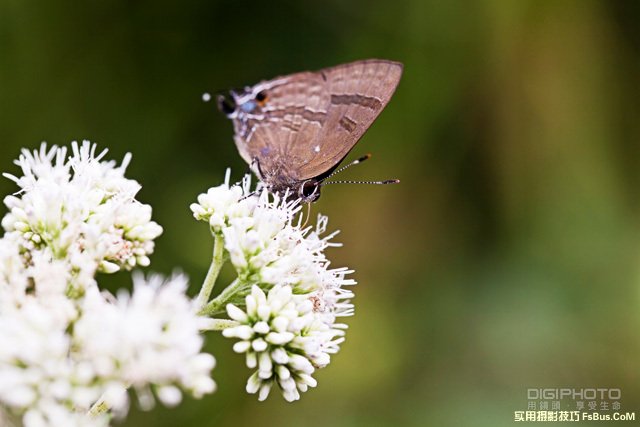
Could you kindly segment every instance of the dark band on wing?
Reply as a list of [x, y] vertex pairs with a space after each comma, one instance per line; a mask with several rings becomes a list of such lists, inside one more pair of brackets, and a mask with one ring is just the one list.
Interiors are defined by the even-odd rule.
[[316, 122], [321, 125], [323, 125], [326, 119], [326, 112], [322, 111], [317, 111], [311, 110], [302, 106], [298, 106], [296, 107], [288, 107], [269, 110], [264, 111], [266, 119], [279, 119], [283, 118], [288, 115], [297, 116], [301, 116], [305, 120], [311, 122]]
[[367, 108], [374, 110], [378, 110], [382, 108], [382, 102], [378, 98], [372, 97], [356, 94], [349, 94], [339, 95], [331, 94], [331, 103], [337, 105], [348, 105], [355, 104]]
[[346, 116], [342, 116], [338, 123], [341, 127], [350, 133], [354, 131], [356, 127], [357, 123], [353, 120]]
[[275, 122], [281, 123], [282, 126], [297, 133], [301, 128], [302, 123], [297, 122], [294, 118], [295, 116], [302, 117], [303, 121], [308, 122], [315, 123], [321, 127], [325, 123], [327, 116], [326, 112], [322, 111], [316, 111], [300, 106], [296, 107], [287, 107], [270, 110], [265, 110], [263, 119], [253, 115], [247, 115], [238, 119], [239, 126], [236, 131], [245, 141], [249, 139], [257, 127]]

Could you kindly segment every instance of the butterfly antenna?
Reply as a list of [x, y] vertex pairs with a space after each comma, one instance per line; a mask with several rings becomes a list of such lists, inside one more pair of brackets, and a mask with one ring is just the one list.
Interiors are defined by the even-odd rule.
[[344, 166], [339, 168], [323, 179], [319, 184], [321, 186], [333, 184], [370, 184], [377, 185], [396, 184], [400, 182], [400, 180], [396, 179], [385, 180], [381, 181], [354, 181], [348, 180], [330, 181], [326, 181], [326, 179], [330, 178], [352, 166], [356, 165], [367, 160], [371, 158], [371, 154], [369, 153], [351, 162]]
[[371, 158], [371, 154], [369, 153], [351, 162], [346, 165], [339, 168], [323, 179], [323, 181], [353, 166], [363, 162]]
[[391, 180], [375, 181], [343, 181], [345, 180], [335, 181], [323, 182], [319, 185], [323, 186], [333, 184], [367, 184], [380, 185], [395, 184], [400, 183], [400, 179], [389, 179]]

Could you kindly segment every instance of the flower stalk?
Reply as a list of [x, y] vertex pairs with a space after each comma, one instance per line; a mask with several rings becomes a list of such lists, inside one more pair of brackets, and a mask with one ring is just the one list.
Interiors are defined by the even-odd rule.
[[204, 322], [200, 329], [203, 331], [222, 331], [225, 329], [233, 327], [238, 326], [238, 322], [234, 320], [226, 319], [211, 318]]
[[224, 312], [224, 307], [241, 291], [250, 287], [252, 285], [246, 283], [238, 278], [237, 278], [229, 285], [223, 291], [204, 307], [200, 311], [198, 314], [205, 316], [212, 316]]
[[223, 236], [219, 233], [214, 233], [214, 244], [212, 261], [206, 276], [199, 294], [196, 300], [196, 304], [199, 308], [203, 308], [208, 302], [220, 271], [225, 262], [224, 255], [224, 241]]

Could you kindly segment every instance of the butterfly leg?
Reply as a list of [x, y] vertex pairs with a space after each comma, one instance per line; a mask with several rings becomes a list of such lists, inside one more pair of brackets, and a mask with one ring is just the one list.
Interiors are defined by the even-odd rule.
[[[262, 172], [259, 165], [259, 160], [256, 156], [252, 161], [250, 165], [248, 165], [244, 172], [243, 176], [240, 180], [235, 182], [232, 186], [242, 185], [242, 184], [244, 180], [244, 176], [249, 175], [254, 171], [253, 168], [254, 164], [256, 166], [260, 176], [257, 177], [261, 180], [263, 180], [262, 176]], [[249, 195], [252, 195], [256, 192], [253, 193]], [[245, 196], [244, 198], [248, 197], [249, 196]]]
[[[253, 171], [253, 166], [255, 165], [257, 169], [258, 173], [258, 177], [262, 182], [263, 178], [263, 174], [260, 166], [258, 157], [254, 157], [251, 163], [248, 167], [248, 170], [245, 171], [245, 176], [249, 174]], [[258, 194], [258, 192], [257, 191], [253, 191], [246, 195], [239, 200], [243, 200]], [[237, 183], [233, 185], [239, 185], [245, 180], [243, 179]]]
[[254, 166], [255, 166], [259, 176], [257, 177], [262, 181], [264, 181], [264, 174], [260, 166], [260, 162], [258, 157], [254, 157], [249, 168], [251, 169], [249, 170], [254, 170]]

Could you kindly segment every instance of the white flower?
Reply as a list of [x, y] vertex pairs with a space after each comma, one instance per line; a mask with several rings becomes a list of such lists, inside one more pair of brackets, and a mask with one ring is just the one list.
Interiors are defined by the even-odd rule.
[[91, 223], [103, 223], [103, 239], [106, 249], [101, 267], [104, 271], [108, 272], [121, 266], [130, 269], [138, 265], [147, 267], [150, 263], [148, 256], [153, 251], [154, 245], [153, 240], [162, 233], [162, 228], [156, 223], [151, 220], [151, 206], [128, 201], [114, 200], [109, 203], [105, 204], [99, 218], [92, 218]]
[[230, 218], [235, 217], [247, 217], [250, 213], [251, 207], [254, 203], [253, 199], [249, 197], [242, 199], [249, 194], [250, 176], [246, 175], [242, 181], [242, 185], [237, 185], [229, 186], [231, 169], [227, 169], [224, 184], [217, 187], [212, 187], [205, 193], [199, 195], [197, 199], [199, 203], [193, 203], [190, 207], [196, 220], [203, 220], [208, 222], [212, 231], [218, 233], [223, 227], [227, 226]]
[[48, 251], [37, 251], [29, 254], [27, 259], [20, 251], [20, 240], [15, 234], [9, 233], [0, 238], [0, 316], [23, 305], [29, 298], [37, 298], [42, 307], [47, 309], [49, 313], [64, 322], [68, 322], [77, 315], [74, 303], [70, 300], [66, 294], [72, 274], [71, 265], [64, 260], [57, 260], [50, 257]]
[[330, 269], [330, 263], [323, 252], [327, 247], [340, 245], [329, 241], [337, 232], [324, 237], [319, 236], [325, 231], [327, 218], [319, 215], [316, 229], [312, 231], [311, 226], [303, 230], [293, 219], [299, 209], [298, 203], [281, 201], [276, 195], [273, 201], [269, 201], [269, 195], [264, 191], [249, 218], [230, 218], [228, 227], [224, 228], [225, 246], [239, 275], [249, 282], [270, 285], [290, 285], [295, 293], [319, 295], [323, 305], [318, 310], [332, 318], [326, 320], [333, 322], [335, 316], [347, 316], [353, 314], [353, 305], [348, 301], [354, 296], [352, 292], [344, 287], [357, 283], [353, 280], [345, 277], [352, 272], [346, 268]]
[[147, 387], [151, 384], [156, 388], [158, 397], [166, 404], [175, 405], [181, 401], [179, 387], [198, 397], [214, 391], [216, 385], [210, 377], [210, 372], [215, 363], [213, 356], [201, 352], [203, 341], [199, 331], [204, 319], [196, 315], [193, 304], [185, 295], [187, 281], [185, 276], [177, 275], [165, 281], [155, 274], [146, 279], [141, 275], [134, 273], [134, 289], [131, 295], [121, 291], [115, 301], [109, 302], [99, 294], [88, 294], [83, 305], [83, 314], [74, 326], [74, 343], [83, 350], [81, 356], [91, 363], [95, 371], [95, 375], [126, 388], [130, 385], [137, 390], [142, 406], [149, 406], [154, 402], [145, 397], [148, 392]]
[[90, 405], [101, 396], [102, 389], [94, 380], [93, 375], [87, 375], [87, 366], [77, 363], [72, 356], [74, 351], [71, 338], [68, 334], [69, 321], [47, 307], [40, 304], [42, 300], [27, 296], [20, 306], [5, 306], [0, 316], [0, 398], [0, 404], [18, 414], [22, 414], [22, 421], [25, 426], [106, 426], [109, 420], [105, 415], [90, 420], [85, 414]]
[[[277, 383], [287, 401], [297, 400], [302, 392], [317, 384], [311, 375], [318, 368], [325, 367], [344, 339], [346, 325], [336, 322], [337, 317], [353, 315], [353, 306], [349, 301], [354, 294], [345, 287], [356, 283], [347, 277], [352, 271], [345, 268], [331, 269], [324, 252], [327, 247], [339, 245], [330, 241], [337, 233], [325, 235], [327, 218], [319, 215], [316, 228], [302, 228], [299, 201], [271, 194], [263, 188], [250, 192], [250, 178], [246, 175], [241, 185], [229, 187], [229, 171], [224, 184], [198, 196], [198, 202], [191, 206], [195, 218], [209, 223], [212, 233], [221, 239], [238, 276], [228, 297], [223, 300], [237, 302], [227, 305], [227, 314], [240, 325], [223, 329], [223, 336], [240, 339], [233, 347], [237, 353], [246, 353], [247, 365], [258, 370], [248, 379], [247, 388], [248, 393], [258, 393], [260, 401], [266, 399], [272, 386]], [[219, 296], [210, 305], [210, 312], [215, 313], [221, 302]], [[251, 292], [246, 297], [244, 307], [241, 298], [251, 286]]]
[[209, 189], [207, 193], [198, 196], [198, 203], [190, 205], [196, 219], [208, 221], [214, 233], [222, 233], [224, 237], [224, 244], [230, 258], [240, 277], [247, 282], [273, 285], [286, 283], [294, 287], [296, 293], [304, 293], [328, 290], [336, 294], [337, 299], [347, 300], [353, 297], [352, 293], [342, 288], [356, 282], [344, 277], [352, 271], [345, 269], [329, 269], [330, 264], [323, 251], [328, 247], [341, 245], [330, 241], [338, 232], [321, 237], [326, 230], [327, 218], [319, 215], [316, 229], [301, 227], [299, 217], [300, 205], [298, 201], [288, 201], [284, 198], [269, 194], [266, 189], [259, 189], [250, 193], [250, 176], [245, 176], [242, 186], [238, 185], [229, 187], [229, 171], [223, 185]]
[[234, 351], [246, 354], [247, 367], [257, 369], [247, 382], [246, 390], [250, 393], [258, 393], [260, 401], [266, 399], [273, 384], [278, 385], [287, 401], [300, 399], [300, 393], [316, 385], [316, 380], [311, 376], [316, 368], [322, 368], [330, 362], [330, 354], [337, 352], [343, 339], [344, 331], [324, 322], [314, 311], [314, 303], [307, 295], [294, 295], [290, 286], [281, 285], [273, 287], [266, 295], [258, 286], [253, 286], [250, 294], [246, 296], [246, 311], [232, 304], [227, 305], [228, 316], [238, 322], [238, 326], [228, 328], [223, 331], [223, 336], [240, 339], [234, 345]]
[[29, 278], [26, 272], [24, 257], [20, 256], [19, 245], [16, 240], [5, 235], [0, 241], [0, 315], [3, 311], [3, 308], [6, 304], [13, 305], [23, 300], [27, 292], [29, 285]]
[[92, 285], [91, 280], [97, 268], [108, 273], [124, 268], [130, 269], [137, 265], [145, 266], [149, 264], [148, 255], [153, 252], [154, 245], [153, 240], [161, 234], [162, 228], [151, 220], [151, 208], [136, 201], [135, 196], [141, 186], [135, 181], [125, 178], [124, 173], [131, 157], [127, 155], [119, 168], [113, 161], [103, 161], [107, 149], [96, 155], [96, 145], [85, 140], [81, 145], [73, 141], [71, 155], [67, 157], [67, 148], [54, 146], [48, 149], [44, 142], [37, 151], [24, 150], [16, 163], [21, 168], [23, 176], [19, 177], [9, 174], [3, 175], [17, 183], [21, 190], [17, 195], [6, 197], [4, 201], [10, 212], [1, 221], [6, 231], [20, 235], [22, 250], [31, 253], [44, 250], [51, 259], [65, 259], [69, 261], [75, 287], [81, 290]]
[[185, 295], [187, 280], [181, 274], [165, 280], [156, 275], [146, 279], [140, 275], [134, 277], [134, 292], [114, 295], [98, 291], [95, 276], [98, 270], [109, 272], [148, 265], [155, 238], [163, 231], [151, 218], [151, 208], [134, 200], [140, 184], [123, 176], [131, 155], [117, 168], [115, 162], [102, 160], [107, 150], [96, 155], [96, 147], [85, 141], [81, 146], [73, 142], [71, 156], [62, 148], [41, 146], [40, 151], [24, 151], [17, 162], [23, 173], [21, 177], [5, 174], [22, 188], [18, 194], [4, 199], [10, 212], [1, 220], [6, 232], [0, 240], [0, 411], [27, 427], [70, 426], [107, 426], [111, 415], [103, 413], [88, 417], [88, 409], [103, 400], [116, 415], [124, 415], [129, 406], [127, 389], [132, 386], [143, 409], [151, 407], [156, 397], [166, 405], [178, 405], [184, 391], [198, 398], [215, 390], [215, 384], [210, 375], [215, 363], [214, 356], [201, 352], [203, 342], [200, 332], [205, 320], [196, 315], [194, 303]]
[[71, 411], [68, 407], [52, 401], [42, 401], [37, 408], [28, 410], [24, 415], [22, 420], [25, 427], [56, 427], [60, 426], [71, 427], [108, 427], [110, 418], [107, 414], [103, 414], [96, 416], [92, 416], [84, 412]]
[[214, 391], [216, 385], [209, 375], [215, 363], [213, 356], [203, 352], [200, 330], [203, 320], [194, 313], [192, 301], [185, 295], [186, 279], [179, 275], [167, 280], [154, 276], [146, 280], [139, 274], [134, 280], [133, 294], [121, 293], [117, 298], [91, 289], [80, 299], [66, 301], [62, 308], [34, 295], [25, 295], [19, 304], [2, 304], [0, 313], [0, 405], [22, 416], [24, 425], [44, 426], [107, 425], [103, 415], [88, 423], [83, 415], [98, 399], [103, 398], [117, 415], [125, 415], [129, 405], [126, 390], [131, 385], [137, 392], [140, 405], [147, 410], [154, 404], [152, 390], [165, 405], [177, 405], [182, 399], [182, 389], [197, 398]]

